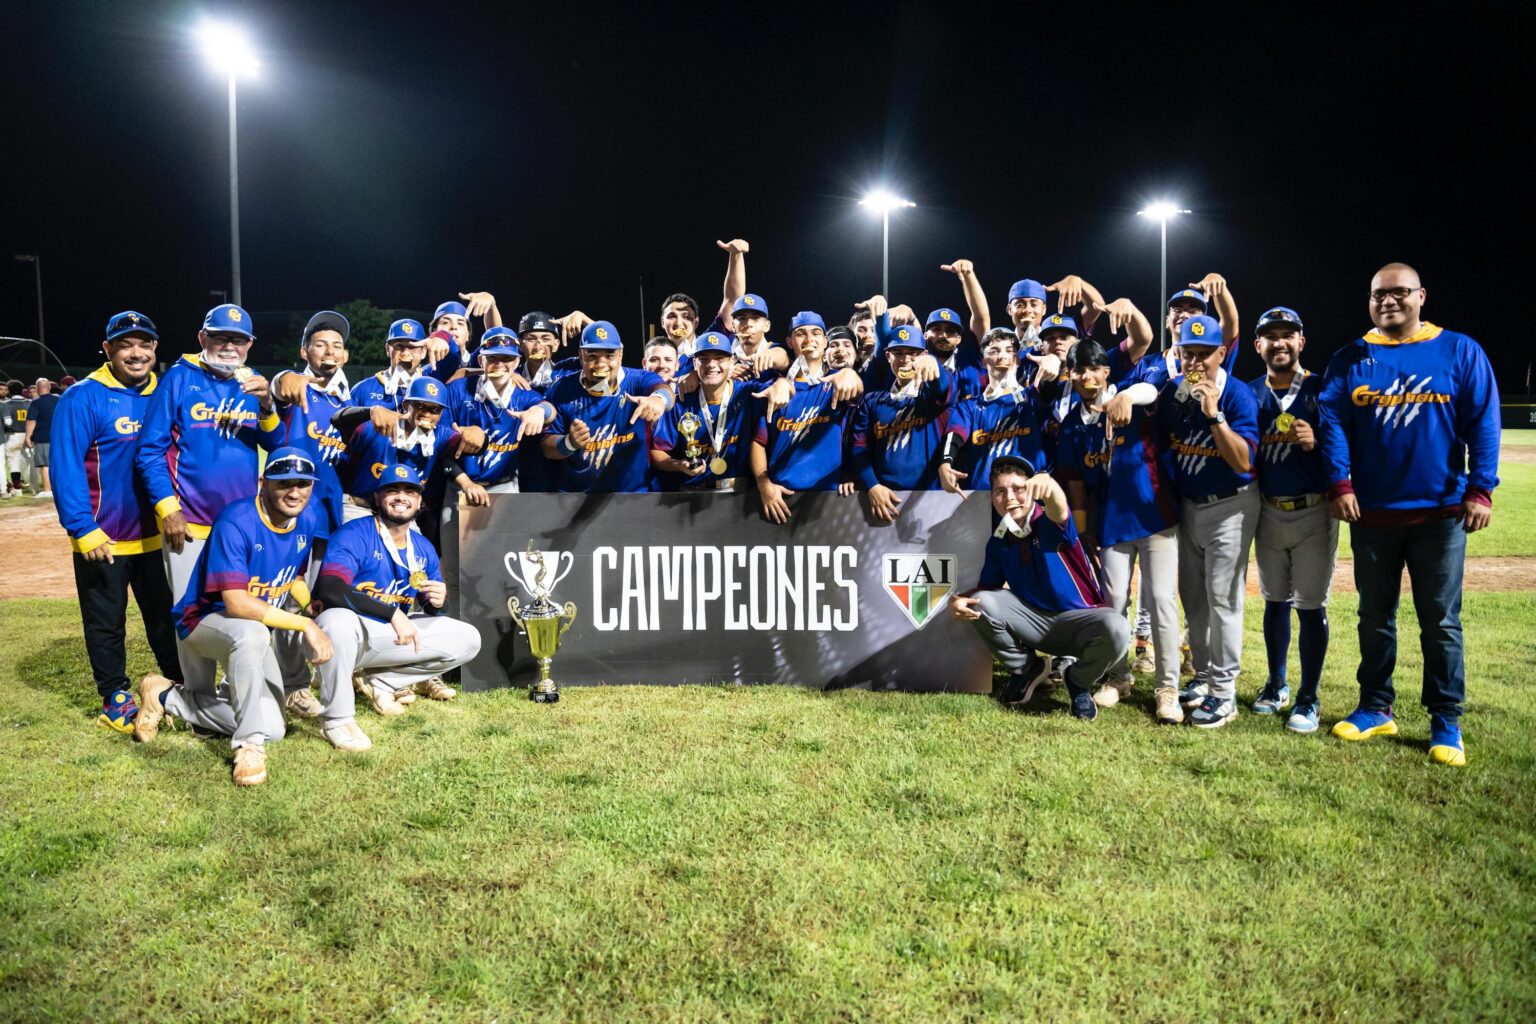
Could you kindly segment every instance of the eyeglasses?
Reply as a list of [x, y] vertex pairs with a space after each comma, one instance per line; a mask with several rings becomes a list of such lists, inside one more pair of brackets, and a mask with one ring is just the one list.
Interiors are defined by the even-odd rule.
[[1395, 300], [1401, 302], [1414, 292], [1422, 290], [1418, 288], [1399, 287], [1387, 289], [1375, 289], [1370, 292], [1370, 297], [1373, 302], [1379, 303], [1390, 297]]
[[298, 456], [288, 456], [268, 462], [265, 468], [264, 475], [270, 478], [277, 478], [302, 474], [313, 476], [315, 472], [315, 465], [311, 460]]

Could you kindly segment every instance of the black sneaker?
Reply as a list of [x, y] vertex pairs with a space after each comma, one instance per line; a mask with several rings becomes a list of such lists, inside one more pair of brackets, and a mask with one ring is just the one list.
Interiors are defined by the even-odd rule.
[[1184, 708], [1192, 708], [1198, 706], [1210, 696], [1209, 685], [1196, 679], [1191, 681], [1180, 690], [1179, 701]]
[[1209, 729], [1218, 728], [1234, 720], [1238, 714], [1235, 700], [1220, 698], [1214, 695], [1209, 695], [1190, 713], [1189, 722], [1196, 727]]
[[1091, 692], [1087, 690], [1079, 690], [1071, 688], [1071, 714], [1076, 718], [1087, 721], [1092, 721], [1098, 716], [1098, 705], [1093, 701]]
[[1029, 701], [1049, 676], [1051, 664], [1050, 660], [1035, 653], [1031, 652], [1025, 666], [1019, 671], [1012, 674], [998, 695], [1000, 702], [1006, 705], [1022, 705]]

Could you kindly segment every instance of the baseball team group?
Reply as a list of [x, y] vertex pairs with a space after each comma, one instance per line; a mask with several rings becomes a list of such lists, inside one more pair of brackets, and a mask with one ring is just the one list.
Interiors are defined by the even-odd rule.
[[[1389, 263], [1374, 274], [1366, 297], [1371, 329], [1310, 370], [1301, 312], [1274, 305], [1244, 332], [1231, 286], [1214, 272], [1173, 293], [1161, 314], [1170, 345], [1129, 298], [1109, 299], [1081, 276], [1013, 282], [999, 327], [970, 260], [941, 265], [962, 288], [967, 313], [943, 306], [923, 316], [878, 294], [856, 304], [845, 324], [800, 310], [778, 332], [766, 299], [746, 289], [747, 242], [718, 242], [727, 263], [721, 304], [710, 322], [687, 294], [668, 295], [639, 366], [626, 366], [619, 329], [581, 313], [530, 312], [508, 327], [489, 292], [462, 292], [423, 322], [398, 319], [387, 329], [387, 368], [353, 383], [346, 376], [350, 323], [336, 311], [317, 312], [302, 331], [301, 365], [266, 378], [248, 366], [255, 338], [249, 313], [230, 303], [208, 311], [191, 350], [171, 360], [149, 315], [126, 310], [107, 321], [103, 367], [66, 389], [51, 408], [46, 459], [59, 518], [71, 540], [85, 639], [106, 726], [152, 742], [169, 718], [231, 741], [237, 785], [266, 781], [266, 743], [283, 737], [288, 716], [320, 718], [323, 736], [344, 752], [372, 746], [356, 719], [356, 694], [386, 717], [457, 693], [442, 677], [479, 653], [479, 630], [444, 613], [449, 598], [436, 547], [444, 507], [526, 492], [745, 491], [770, 523], [790, 523], [801, 491], [835, 491], [863, 504], [874, 525], [899, 521], [905, 491], [988, 489], [994, 515], [977, 589], [950, 598], [951, 614], [972, 624], [1001, 667], [995, 697], [1023, 705], [1054, 679], [1065, 684], [1072, 716], [1088, 720], [1124, 701], [1138, 672], [1151, 676], [1155, 721], [1216, 729], [1236, 719], [1248, 560], [1256, 555], [1268, 673], [1249, 705], [1297, 735], [1317, 732], [1339, 521], [1349, 523], [1359, 606], [1358, 701], [1330, 730], [1347, 742], [1395, 733], [1396, 614], [1405, 567], [1419, 624], [1431, 761], [1461, 766], [1465, 675], [1460, 607], [1466, 536], [1490, 523], [1499, 452], [1499, 399], [1488, 357], [1474, 339], [1423, 320], [1427, 291], [1411, 266]], [[159, 670], [132, 686], [126, 674], [125, 627], [131, 589]], [[1294, 623], [1300, 664], [1293, 691], [1287, 670]], [[1236, 375], [1240, 357], [1264, 368], [1246, 382]]]

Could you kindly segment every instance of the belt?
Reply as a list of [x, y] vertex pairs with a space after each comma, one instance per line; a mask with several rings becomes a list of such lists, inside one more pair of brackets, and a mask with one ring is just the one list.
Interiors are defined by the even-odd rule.
[[1271, 497], [1266, 495], [1262, 498], [1266, 504], [1281, 511], [1296, 511], [1311, 508], [1323, 504], [1326, 499], [1322, 493], [1314, 493], [1291, 497]]
[[1252, 482], [1235, 489], [1206, 496], [1186, 498], [1193, 503], [1202, 506], [1211, 504], [1234, 497], [1247, 491], [1253, 486]]

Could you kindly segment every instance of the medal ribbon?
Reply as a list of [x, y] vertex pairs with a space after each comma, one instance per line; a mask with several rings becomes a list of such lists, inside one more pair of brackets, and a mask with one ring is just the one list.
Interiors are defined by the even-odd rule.
[[405, 569], [411, 576], [424, 569], [424, 560], [417, 557], [414, 539], [411, 529], [406, 531], [406, 542], [405, 557], [403, 561], [400, 550], [394, 542], [387, 528], [379, 517], [375, 516], [375, 524], [385, 548], [396, 566]]
[[727, 380], [719, 406], [720, 410], [717, 420], [710, 411], [710, 403], [700, 389], [700, 414], [710, 441], [714, 457], [724, 458], [725, 435], [728, 425], [728, 407], [733, 391], [733, 382]]

